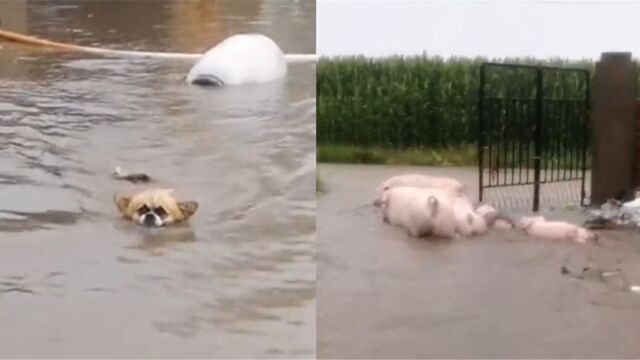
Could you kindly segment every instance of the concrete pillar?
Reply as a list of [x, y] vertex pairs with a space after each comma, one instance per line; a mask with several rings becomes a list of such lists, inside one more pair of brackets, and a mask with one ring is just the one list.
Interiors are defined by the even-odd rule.
[[633, 189], [634, 177], [633, 173], [635, 158], [634, 154], [636, 127], [635, 120], [635, 107], [637, 70], [636, 65], [631, 58], [631, 53], [612, 53], [602, 53], [600, 61], [596, 63], [593, 103], [592, 121], [592, 174], [591, 205], [599, 205], [623, 192], [628, 192]]
[[640, 100], [636, 98], [635, 109], [635, 144], [634, 157], [633, 180], [633, 184], [634, 188], [640, 187]]

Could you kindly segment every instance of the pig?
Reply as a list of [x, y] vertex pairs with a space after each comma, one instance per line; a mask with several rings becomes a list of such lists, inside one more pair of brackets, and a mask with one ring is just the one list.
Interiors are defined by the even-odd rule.
[[479, 215], [484, 217], [488, 224], [490, 224], [497, 218], [498, 214], [498, 212], [493, 206], [485, 204], [482, 204], [477, 207], [475, 211]]
[[492, 206], [487, 204], [482, 204], [475, 209], [476, 213], [484, 218], [487, 223], [487, 225], [493, 229], [504, 230], [513, 229], [514, 225], [512, 220], [502, 214]]
[[452, 196], [463, 196], [465, 188], [463, 184], [453, 178], [441, 177], [413, 174], [407, 174], [392, 177], [382, 182], [376, 190], [376, 197], [373, 203], [376, 206], [380, 206], [384, 195], [384, 192], [394, 187], [401, 186], [409, 186], [421, 188], [430, 188], [439, 189], [448, 193]]
[[381, 206], [383, 210], [383, 221], [387, 223], [405, 228], [408, 232], [410, 236], [417, 237], [433, 235], [435, 236], [451, 238], [455, 236], [455, 218], [453, 212], [453, 208], [450, 197], [444, 191], [436, 189], [427, 189], [412, 187], [397, 186], [390, 189], [385, 192], [381, 202]]
[[584, 244], [588, 242], [597, 242], [597, 236], [592, 232], [582, 227], [562, 221], [548, 221], [542, 216], [533, 216], [531, 217], [524, 217], [519, 220], [515, 226], [519, 229], [524, 230], [527, 234], [540, 239], [557, 240], [570, 240]]
[[514, 225], [510, 221], [499, 218], [497, 220], [496, 218], [494, 222], [491, 226], [492, 229], [501, 230], [509, 230], [514, 228]]
[[488, 230], [487, 222], [484, 217], [475, 211], [471, 202], [466, 196], [457, 196], [452, 198], [453, 209], [456, 225], [456, 232], [463, 236], [480, 235], [485, 234]]

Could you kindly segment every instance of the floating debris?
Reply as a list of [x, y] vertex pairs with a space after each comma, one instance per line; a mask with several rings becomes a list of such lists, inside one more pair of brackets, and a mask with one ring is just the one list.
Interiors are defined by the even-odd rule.
[[14, 282], [6, 281], [1, 281], [0, 284], [0, 294], [14, 292], [32, 294], [36, 294], [36, 292], [26, 287], [25, 285]]
[[147, 183], [151, 182], [151, 178], [149, 175], [142, 173], [136, 173], [128, 174], [124, 173], [120, 167], [116, 167], [113, 174], [113, 177], [118, 180], [122, 180], [131, 182], [135, 184], [138, 183]]

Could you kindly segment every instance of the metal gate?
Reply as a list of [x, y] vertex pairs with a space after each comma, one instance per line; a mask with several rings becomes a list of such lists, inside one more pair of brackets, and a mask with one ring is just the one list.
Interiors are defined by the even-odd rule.
[[589, 142], [590, 74], [585, 69], [491, 63], [482, 63], [480, 71], [478, 106], [478, 152], [479, 174], [479, 198], [482, 202], [484, 189], [520, 185], [533, 185], [533, 211], [538, 211], [540, 203], [540, 186], [547, 183], [580, 180], [580, 205], [585, 206], [585, 178], [587, 163], [587, 150]]

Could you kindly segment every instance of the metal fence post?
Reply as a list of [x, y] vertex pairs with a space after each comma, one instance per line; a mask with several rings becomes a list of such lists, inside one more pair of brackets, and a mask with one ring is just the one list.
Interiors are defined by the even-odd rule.
[[584, 71], [586, 86], [585, 102], [584, 117], [582, 127], [583, 131], [582, 138], [582, 162], [581, 197], [580, 204], [583, 208], [585, 206], [584, 201], [586, 197], [585, 183], [586, 181], [586, 162], [587, 150], [588, 144], [590, 140], [589, 132], [591, 120], [591, 114], [590, 103], [591, 99], [590, 84], [590, 75], [588, 71]]
[[478, 155], [479, 177], [479, 202], [483, 202], [483, 189], [484, 147], [484, 118], [483, 106], [484, 90], [485, 70], [486, 66], [482, 63], [480, 69], [479, 88], [478, 111], [479, 116], [478, 121]]
[[540, 182], [541, 160], [541, 138], [542, 116], [543, 94], [543, 72], [541, 68], [537, 68], [536, 71], [536, 85], [535, 118], [534, 141], [534, 183], [533, 206], [533, 211], [536, 212], [539, 210]]

